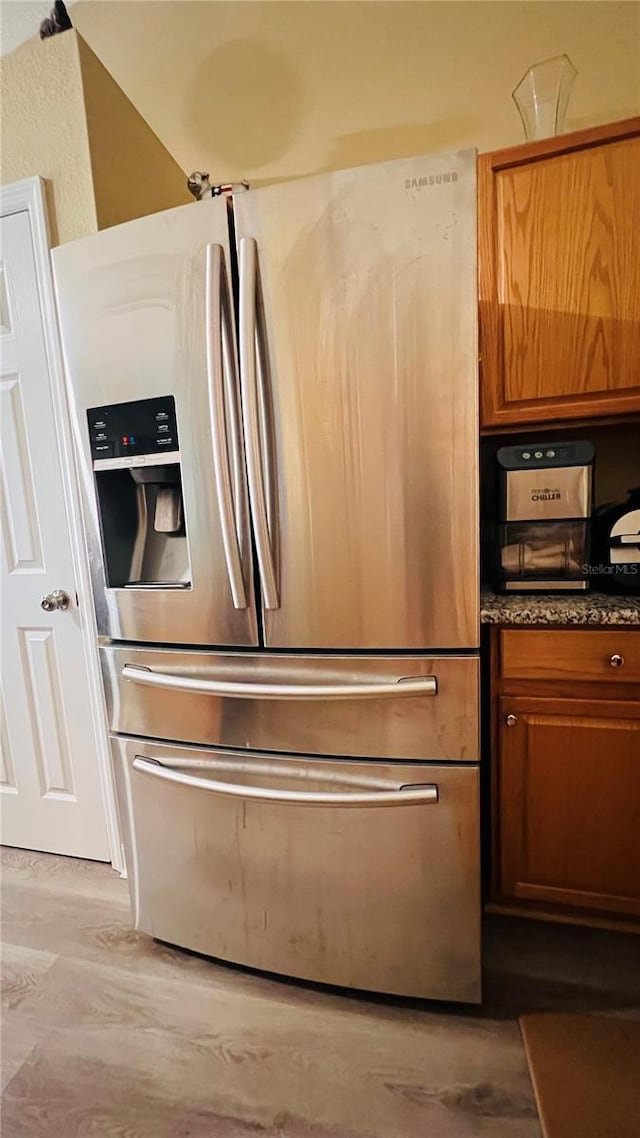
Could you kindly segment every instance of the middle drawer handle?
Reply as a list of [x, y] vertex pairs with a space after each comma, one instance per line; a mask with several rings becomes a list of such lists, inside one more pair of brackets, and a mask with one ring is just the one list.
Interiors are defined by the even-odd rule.
[[619, 654], [613, 654], [610, 658], [610, 665], [615, 668], [623, 667], [624, 662], [624, 657]]
[[186, 675], [167, 674], [153, 671], [146, 667], [126, 663], [122, 670], [123, 678], [138, 684], [225, 697], [288, 700], [356, 699], [421, 695], [435, 696], [437, 692], [437, 680], [435, 676], [402, 677], [394, 681], [350, 683], [310, 684], [267, 683], [203, 679]]

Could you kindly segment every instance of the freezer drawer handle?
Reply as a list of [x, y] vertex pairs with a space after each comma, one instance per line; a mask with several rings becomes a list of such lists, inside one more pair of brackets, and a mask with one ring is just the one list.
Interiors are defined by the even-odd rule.
[[[257, 246], [254, 238], [242, 238], [240, 242], [239, 285], [239, 337], [243, 417], [246, 446], [246, 458], [250, 503], [254, 527], [256, 550], [262, 585], [264, 607], [269, 610], [278, 609], [280, 604], [273, 551], [274, 534], [269, 530], [269, 487], [266, 480], [269, 476], [269, 444], [264, 416], [265, 395], [258, 388], [256, 304], [257, 274]], [[261, 422], [260, 407], [261, 399], [263, 413]]]
[[[222, 246], [218, 244], [207, 244], [206, 251], [205, 295], [206, 360], [209, 396], [209, 405], [216, 490], [224, 553], [233, 604], [236, 609], [246, 609], [247, 603], [243, 574], [240, 540], [242, 529], [242, 471], [236, 403], [236, 365], [229, 334], [229, 302]], [[230, 448], [227, 440], [226, 413], [230, 416]]]
[[309, 684], [262, 683], [211, 679], [201, 679], [197, 677], [156, 672], [144, 667], [127, 663], [122, 668], [122, 677], [138, 684], [225, 697], [249, 699], [253, 698], [283, 700], [311, 700], [336, 699], [341, 700], [424, 695], [433, 696], [437, 695], [437, 680], [435, 676], [404, 677], [392, 682]]
[[151, 760], [137, 755], [133, 761], [133, 769], [166, 781], [231, 797], [288, 805], [329, 806], [333, 808], [385, 807], [438, 804], [438, 785], [430, 784], [408, 784], [387, 792], [381, 791], [354, 793], [338, 793], [279, 790], [228, 783], [202, 778], [163, 766], [161, 760]]

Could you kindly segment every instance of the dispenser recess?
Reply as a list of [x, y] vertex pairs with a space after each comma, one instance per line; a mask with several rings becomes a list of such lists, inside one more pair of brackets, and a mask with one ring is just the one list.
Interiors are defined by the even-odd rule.
[[112, 588], [190, 588], [191, 570], [182, 491], [182, 474], [174, 400], [172, 396], [90, 408], [87, 413], [107, 587]]

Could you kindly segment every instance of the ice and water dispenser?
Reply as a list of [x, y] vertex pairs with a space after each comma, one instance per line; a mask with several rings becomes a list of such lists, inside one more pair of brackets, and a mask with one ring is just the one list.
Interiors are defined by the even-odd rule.
[[111, 588], [188, 588], [192, 582], [182, 491], [182, 476], [174, 397], [167, 396], [91, 408], [87, 413], [98, 505], [107, 586]]

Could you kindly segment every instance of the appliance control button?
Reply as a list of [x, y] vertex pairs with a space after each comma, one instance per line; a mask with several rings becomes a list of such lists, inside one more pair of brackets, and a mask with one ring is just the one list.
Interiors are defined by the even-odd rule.
[[158, 423], [157, 428], [157, 432], [167, 432], [169, 431], [169, 427], [168, 423]]
[[526, 451], [522, 453], [522, 458], [523, 460], [527, 460], [531, 458], [531, 456], [530, 452]]
[[95, 456], [102, 459], [113, 457], [113, 447], [111, 443], [102, 444], [100, 443], [94, 446], [94, 452]]
[[97, 431], [97, 430], [101, 430], [106, 427], [106, 423], [104, 420], [100, 420], [93, 423], [93, 429]]
[[161, 411], [162, 412], [157, 412], [155, 417], [157, 421], [167, 421], [169, 416], [167, 412]]
[[534, 453], [534, 458], [539, 459], [543, 458], [543, 452], [541, 451], [537, 451], [535, 452]]
[[95, 436], [95, 441], [98, 442], [102, 442], [106, 440], [107, 440], [108, 435], [104, 432], [98, 432]]
[[554, 458], [556, 454], [555, 450], [551, 449], [550, 449], [546, 451], [546, 457], [550, 458]]
[[160, 438], [157, 438], [156, 442], [158, 446], [162, 446], [173, 445], [173, 439], [169, 437], [164, 437]]

